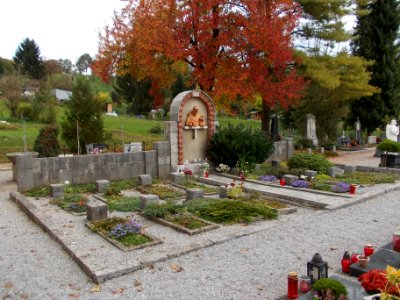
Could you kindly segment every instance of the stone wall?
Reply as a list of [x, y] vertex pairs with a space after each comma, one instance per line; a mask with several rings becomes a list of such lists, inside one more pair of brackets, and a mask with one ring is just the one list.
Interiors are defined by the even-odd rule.
[[170, 173], [170, 143], [167, 141], [163, 142], [158, 142], [153, 145], [155, 150], [129, 153], [115, 153], [92, 155], [87, 155], [66, 157], [34, 158], [30, 155], [20, 155], [16, 157], [16, 162], [14, 170], [15, 180], [18, 187], [18, 191], [23, 192], [31, 189], [37, 186], [43, 186], [55, 183], [60, 183], [67, 180], [74, 184], [80, 184], [94, 182], [101, 179], [114, 180], [118, 180], [135, 178], [141, 174], [149, 174], [156, 178], [167, 178]]

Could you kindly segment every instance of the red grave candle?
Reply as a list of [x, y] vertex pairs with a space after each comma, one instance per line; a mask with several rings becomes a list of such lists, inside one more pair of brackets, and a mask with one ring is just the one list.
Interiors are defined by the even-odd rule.
[[350, 271], [351, 259], [350, 254], [346, 251], [343, 256], [343, 257], [341, 261], [342, 268], [342, 272], [347, 273], [351, 272]]
[[394, 232], [393, 235], [393, 250], [399, 252], [400, 252], [400, 232]]
[[366, 244], [364, 247], [364, 254], [365, 256], [369, 256], [373, 254], [374, 253], [374, 249], [372, 245], [370, 244]]
[[280, 179], [280, 184], [281, 186], [285, 186], [286, 184], [285, 179], [283, 178]]
[[290, 272], [288, 275], [288, 299], [297, 299], [298, 297], [298, 276], [296, 272]]

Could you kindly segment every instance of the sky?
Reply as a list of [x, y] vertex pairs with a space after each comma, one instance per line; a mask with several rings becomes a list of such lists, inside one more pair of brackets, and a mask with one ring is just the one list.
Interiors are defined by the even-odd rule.
[[120, 0], [0, 0], [0, 57], [8, 59], [12, 59], [18, 47], [25, 38], [33, 39], [41, 51], [42, 58], [46, 60], [53, 59], [70, 59], [74, 65], [82, 54], [89, 53], [93, 58], [97, 52], [99, 40], [98, 33], [103, 31], [106, 25], [112, 25], [112, 18], [115, 11], [119, 12], [127, 3]]

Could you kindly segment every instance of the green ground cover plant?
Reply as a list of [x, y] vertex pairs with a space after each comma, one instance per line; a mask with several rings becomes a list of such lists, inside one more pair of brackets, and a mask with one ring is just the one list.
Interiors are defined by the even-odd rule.
[[131, 197], [119, 195], [113, 195], [109, 196], [106, 196], [108, 208], [109, 211], [129, 212], [133, 212], [138, 210], [140, 205], [139, 206], [140, 202], [138, 197]]
[[203, 184], [197, 182], [189, 181], [184, 184], [184, 186], [185, 188], [190, 189], [196, 188], [198, 189], [202, 189], [205, 194], [216, 193], [219, 191], [218, 188], [207, 186]]
[[258, 203], [248, 201], [244, 201], [236, 199], [195, 199], [188, 202], [187, 207], [188, 211], [206, 220], [220, 224], [228, 224], [243, 223], [247, 224], [259, 220], [273, 219], [277, 218], [277, 212], [274, 210]]

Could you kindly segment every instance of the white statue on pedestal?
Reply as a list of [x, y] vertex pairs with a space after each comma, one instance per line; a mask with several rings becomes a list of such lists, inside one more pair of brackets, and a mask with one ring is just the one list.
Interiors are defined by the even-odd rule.
[[391, 120], [390, 125], [389, 123], [386, 127], [386, 138], [397, 142], [397, 140], [399, 133], [399, 127], [397, 124], [396, 120]]

